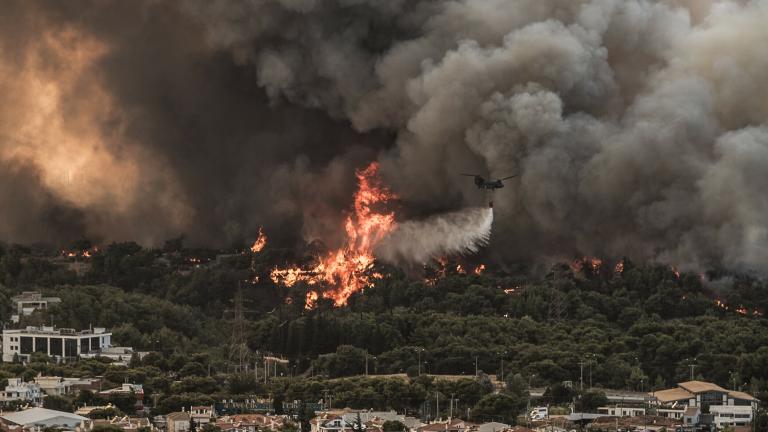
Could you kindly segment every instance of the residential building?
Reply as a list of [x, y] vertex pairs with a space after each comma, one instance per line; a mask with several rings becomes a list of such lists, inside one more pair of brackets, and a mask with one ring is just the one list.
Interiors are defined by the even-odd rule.
[[511, 426], [507, 424], [496, 422], [487, 422], [489, 423], [484, 423], [478, 426], [477, 431], [480, 432], [501, 432], [506, 430], [510, 428]]
[[744, 392], [728, 390], [712, 383], [697, 381], [689, 381], [680, 384], [675, 388], [652, 392], [652, 401], [657, 407], [657, 413], [662, 416], [679, 419], [687, 425], [695, 426], [707, 419], [712, 418], [712, 423], [719, 428], [723, 426], [742, 426], [751, 422], [753, 413], [758, 408], [759, 400]]
[[311, 426], [311, 432], [337, 432], [348, 431], [350, 432], [354, 430], [355, 423], [344, 420], [341, 416], [332, 414], [327, 414], [321, 417], [317, 417], [310, 422]]
[[417, 429], [417, 432], [463, 432], [476, 431], [479, 425], [459, 419], [452, 419], [444, 422], [436, 422], [422, 426]]
[[73, 390], [72, 383], [61, 377], [55, 376], [43, 376], [39, 375], [34, 379], [34, 383], [38, 385], [46, 395], [63, 396], [72, 394]]
[[98, 395], [108, 400], [114, 397], [135, 396], [136, 400], [135, 406], [137, 410], [143, 409], [143, 400], [144, 396], [143, 385], [139, 384], [125, 383], [119, 387], [105, 390], [98, 392]]
[[74, 394], [78, 394], [81, 390], [86, 390], [94, 392], [99, 391], [101, 387], [102, 378], [82, 378], [73, 377], [69, 378], [63, 378], [64, 382], [68, 383], [71, 387]]
[[270, 415], [264, 414], [239, 414], [237, 415], [226, 416], [216, 419], [215, 425], [221, 428], [222, 432], [254, 432], [268, 428], [272, 430], [281, 430], [287, 420], [285, 416]]
[[210, 423], [212, 418], [214, 415], [214, 411], [213, 406], [190, 406], [190, 412], [191, 420], [198, 426]]
[[27, 316], [32, 314], [35, 310], [42, 309], [46, 309], [53, 304], [60, 303], [61, 299], [58, 297], [43, 297], [41, 293], [28, 291], [30, 292], [23, 292], [19, 295], [13, 296], [11, 300], [14, 306], [15, 313], [11, 316], [11, 321], [17, 323], [19, 322], [21, 316]]
[[58, 427], [72, 430], [76, 428], [85, 426], [90, 424], [91, 420], [85, 417], [70, 413], [42, 408], [36, 407], [20, 411], [6, 413], [0, 416], [0, 422], [2, 422], [5, 429], [10, 431], [23, 430], [39, 430], [48, 427]]
[[105, 347], [98, 351], [94, 351], [81, 355], [82, 358], [107, 358], [111, 360], [113, 365], [122, 366], [127, 366], [135, 354], [140, 360], [150, 352], [148, 351], [136, 351], [131, 347]]
[[57, 359], [73, 359], [79, 356], [104, 349], [110, 346], [111, 338], [111, 333], [104, 328], [95, 328], [91, 330], [77, 331], [73, 329], [42, 326], [38, 327], [29, 326], [24, 329], [3, 329], [2, 359], [6, 362], [12, 362], [17, 355], [20, 361], [28, 361], [32, 353], [37, 352], [43, 353]]
[[29, 383], [25, 382], [20, 378], [10, 378], [4, 391], [0, 392], [0, 402], [4, 403], [13, 402], [19, 402], [28, 403], [34, 405], [42, 405], [43, 394], [40, 386], [34, 383]]
[[100, 426], [109, 426], [118, 427], [127, 432], [136, 432], [141, 428], [148, 428], [153, 431], [157, 429], [155, 427], [148, 418], [130, 417], [114, 417], [113, 419], [93, 420], [93, 427]]
[[90, 405], [90, 406], [86, 404], [79, 408], [74, 412], [75, 414], [88, 417], [92, 412], [97, 411], [102, 411], [116, 408], [112, 404], [102, 405], [103, 406], [94, 405]]
[[604, 414], [612, 416], [625, 417], [631, 417], [645, 415], [645, 408], [639, 407], [615, 406], [604, 406], [597, 409], [598, 414]]
[[170, 413], [166, 415], [166, 432], [185, 432], [189, 431], [190, 427], [190, 420], [191, 418], [189, 412], [181, 411], [183, 412], [178, 412]]

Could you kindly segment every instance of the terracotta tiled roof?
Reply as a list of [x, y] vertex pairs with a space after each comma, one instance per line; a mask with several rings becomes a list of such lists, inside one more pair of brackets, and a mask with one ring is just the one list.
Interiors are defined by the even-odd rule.
[[673, 389], [662, 390], [653, 392], [652, 395], [658, 400], [663, 403], [672, 402], [681, 400], [685, 400], [695, 397], [692, 393], [682, 388], [671, 388]]
[[713, 391], [727, 393], [728, 391], [717, 385], [713, 383], [698, 381], [689, 381], [687, 382], [679, 383], [678, 386], [690, 392], [695, 394]]
[[729, 391], [728, 394], [731, 397], [735, 399], [739, 399], [753, 401], [758, 401], [760, 400], [756, 398], [749, 394], [744, 392], [734, 391]]

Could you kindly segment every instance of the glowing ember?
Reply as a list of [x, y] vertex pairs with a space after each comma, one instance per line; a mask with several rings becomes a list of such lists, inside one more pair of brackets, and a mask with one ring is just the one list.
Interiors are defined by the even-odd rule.
[[602, 260], [595, 257], [590, 257], [588, 256], [583, 258], [572, 261], [570, 265], [571, 270], [575, 273], [580, 273], [586, 268], [590, 269], [592, 273], [599, 273], [602, 265]]
[[316, 306], [317, 302], [319, 298], [317, 292], [313, 291], [309, 291], [306, 296], [305, 301], [305, 307], [308, 309], [314, 309]]
[[462, 265], [458, 264], [456, 267], [456, 272], [459, 274], [466, 274], [466, 270], [464, 269]]
[[263, 231], [262, 227], [260, 227], [259, 230], [258, 236], [254, 243], [251, 247], [251, 252], [256, 253], [260, 252], [263, 250], [267, 243], [267, 238]]
[[90, 258], [94, 256], [100, 249], [95, 246], [89, 249], [79, 250], [65, 250], [61, 251], [61, 255], [65, 257], [72, 258]]
[[[741, 315], [746, 316], [750, 316], [759, 317], [763, 316], [763, 312], [755, 309], [749, 309], [743, 306], [733, 308], [733, 310], [733, 311]], [[726, 303], [719, 299], [715, 299], [714, 304], [718, 307], [726, 311], [730, 311], [732, 308]]]
[[620, 261], [615, 265], [614, 270], [614, 272], [617, 273], [623, 273], [624, 269], [624, 261]]
[[273, 281], [290, 287], [301, 280], [311, 285], [322, 284], [329, 288], [321, 292], [322, 297], [332, 299], [336, 306], [344, 306], [352, 294], [371, 286], [374, 279], [381, 278], [381, 274], [369, 274], [374, 263], [373, 248], [396, 227], [394, 213], [376, 208], [388, 203], [396, 197], [381, 181], [378, 175], [378, 164], [374, 162], [364, 169], [356, 172], [358, 187], [354, 201], [354, 213], [348, 216], [345, 222], [346, 243], [343, 247], [319, 258], [313, 268], [303, 269], [298, 267], [285, 269], [275, 268], [270, 275]]
[[474, 273], [477, 275], [480, 275], [485, 271], [486, 267], [484, 264], [481, 264], [474, 269]]

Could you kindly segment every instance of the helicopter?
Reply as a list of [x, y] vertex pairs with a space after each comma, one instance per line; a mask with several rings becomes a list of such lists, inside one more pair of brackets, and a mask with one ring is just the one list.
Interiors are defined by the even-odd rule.
[[499, 189], [504, 187], [503, 181], [506, 180], [517, 177], [517, 174], [498, 179], [487, 179], [482, 176], [477, 174], [473, 174], [461, 173], [462, 176], [474, 177], [474, 183], [479, 189], [483, 189], [492, 191], [496, 189]]

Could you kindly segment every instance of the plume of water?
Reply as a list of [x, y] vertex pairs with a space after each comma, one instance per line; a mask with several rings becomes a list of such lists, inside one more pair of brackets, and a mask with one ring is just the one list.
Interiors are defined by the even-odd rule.
[[493, 217], [493, 208], [468, 208], [459, 211], [432, 216], [424, 220], [410, 221], [399, 224], [395, 231], [384, 240], [376, 250], [377, 257], [390, 262], [413, 262], [420, 263], [437, 256], [474, 253], [489, 242]]

